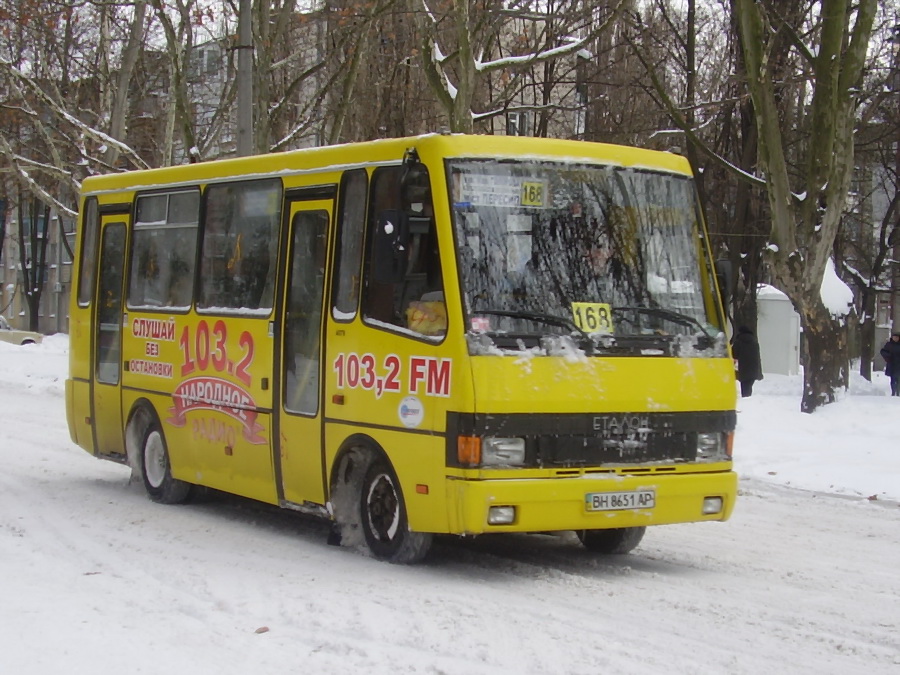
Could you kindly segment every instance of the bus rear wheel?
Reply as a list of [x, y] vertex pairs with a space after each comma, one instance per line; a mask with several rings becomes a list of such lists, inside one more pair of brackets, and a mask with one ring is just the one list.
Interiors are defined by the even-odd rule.
[[646, 527], [632, 527], [626, 528], [591, 530], [578, 530], [576, 534], [586, 549], [592, 552], [604, 554], [627, 554], [639, 545], [646, 531]]
[[406, 509], [397, 478], [387, 461], [381, 458], [375, 458], [369, 465], [364, 475], [360, 492], [360, 523], [368, 547], [375, 557], [394, 563], [405, 564], [416, 563], [425, 557], [431, 545], [432, 537], [430, 533], [413, 532], [409, 530]]
[[141, 472], [144, 485], [150, 499], [158, 503], [171, 504], [184, 503], [189, 497], [191, 492], [192, 484], [172, 478], [166, 442], [158, 423], [153, 421], [147, 428], [141, 445], [140, 460]]

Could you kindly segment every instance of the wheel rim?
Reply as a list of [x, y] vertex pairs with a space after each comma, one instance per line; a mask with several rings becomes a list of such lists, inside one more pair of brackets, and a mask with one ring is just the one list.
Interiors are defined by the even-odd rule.
[[148, 435], [145, 445], [144, 452], [144, 468], [146, 477], [149, 484], [154, 488], [159, 488], [162, 484], [165, 478], [167, 469], [167, 463], [166, 452], [161, 434], [155, 430]]
[[379, 541], [390, 542], [394, 540], [398, 532], [400, 520], [400, 502], [394, 484], [390, 476], [382, 473], [376, 476], [369, 486], [366, 501], [366, 514], [370, 531]]

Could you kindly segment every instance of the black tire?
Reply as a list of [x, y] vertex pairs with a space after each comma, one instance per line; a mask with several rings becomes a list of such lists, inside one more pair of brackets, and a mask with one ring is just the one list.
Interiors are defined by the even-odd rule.
[[632, 527], [627, 528], [592, 530], [581, 530], [576, 532], [584, 547], [592, 552], [604, 554], [627, 554], [639, 545], [646, 531], [646, 527]]
[[150, 499], [155, 502], [166, 504], [176, 504], [185, 502], [189, 499], [193, 486], [189, 483], [172, 478], [168, 453], [164, 435], [158, 423], [154, 421], [148, 426], [143, 437], [140, 449], [140, 465], [143, 482]]
[[409, 530], [406, 509], [399, 483], [394, 472], [386, 460], [376, 457], [369, 464], [364, 475], [359, 496], [360, 514], [360, 522], [367, 546], [376, 558], [398, 564], [413, 564], [423, 559], [430, 548], [433, 536], [429, 533], [413, 532]]

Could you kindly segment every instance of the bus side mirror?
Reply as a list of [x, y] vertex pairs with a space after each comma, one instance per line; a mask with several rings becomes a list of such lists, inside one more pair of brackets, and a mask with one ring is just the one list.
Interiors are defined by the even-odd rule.
[[426, 209], [430, 207], [432, 201], [429, 173], [427, 167], [419, 162], [418, 156], [413, 149], [412, 153], [408, 153], [403, 162], [404, 169], [400, 182], [400, 194], [402, 206], [405, 212], [414, 217], [427, 216]]
[[731, 297], [731, 293], [733, 285], [733, 268], [731, 262], [726, 259], [720, 259], [715, 261], [715, 272], [717, 284], [722, 297], [723, 306], [727, 315]]
[[373, 242], [371, 274], [374, 281], [387, 284], [400, 283], [404, 278], [408, 258], [409, 228], [408, 217], [400, 210], [387, 210], [379, 213]]

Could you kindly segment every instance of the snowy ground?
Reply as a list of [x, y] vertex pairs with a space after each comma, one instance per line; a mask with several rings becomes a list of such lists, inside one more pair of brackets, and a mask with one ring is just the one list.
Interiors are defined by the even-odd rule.
[[812, 415], [799, 414], [799, 379], [768, 375], [752, 398], [739, 401], [736, 465], [741, 475], [741, 496], [731, 522], [651, 528], [640, 547], [628, 557], [598, 558], [584, 551], [571, 534], [441, 539], [427, 562], [415, 567], [392, 566], [325, 543], [327, 528], [322, 522], [216, 493], [183, 507], [152, 504], [124, 467], [95, 460], [69, 442], [63, 404], [67, 340], [55, 335], [36, 347], [0, 346], [0, 674], [245, 673], [489, 674], [676, 673], [900, 673], [900, 447], [897, 428], [900, 401], [886, 396], [888, 384], [880, 374], [873, 384], [855, 381], [845, 399]]

